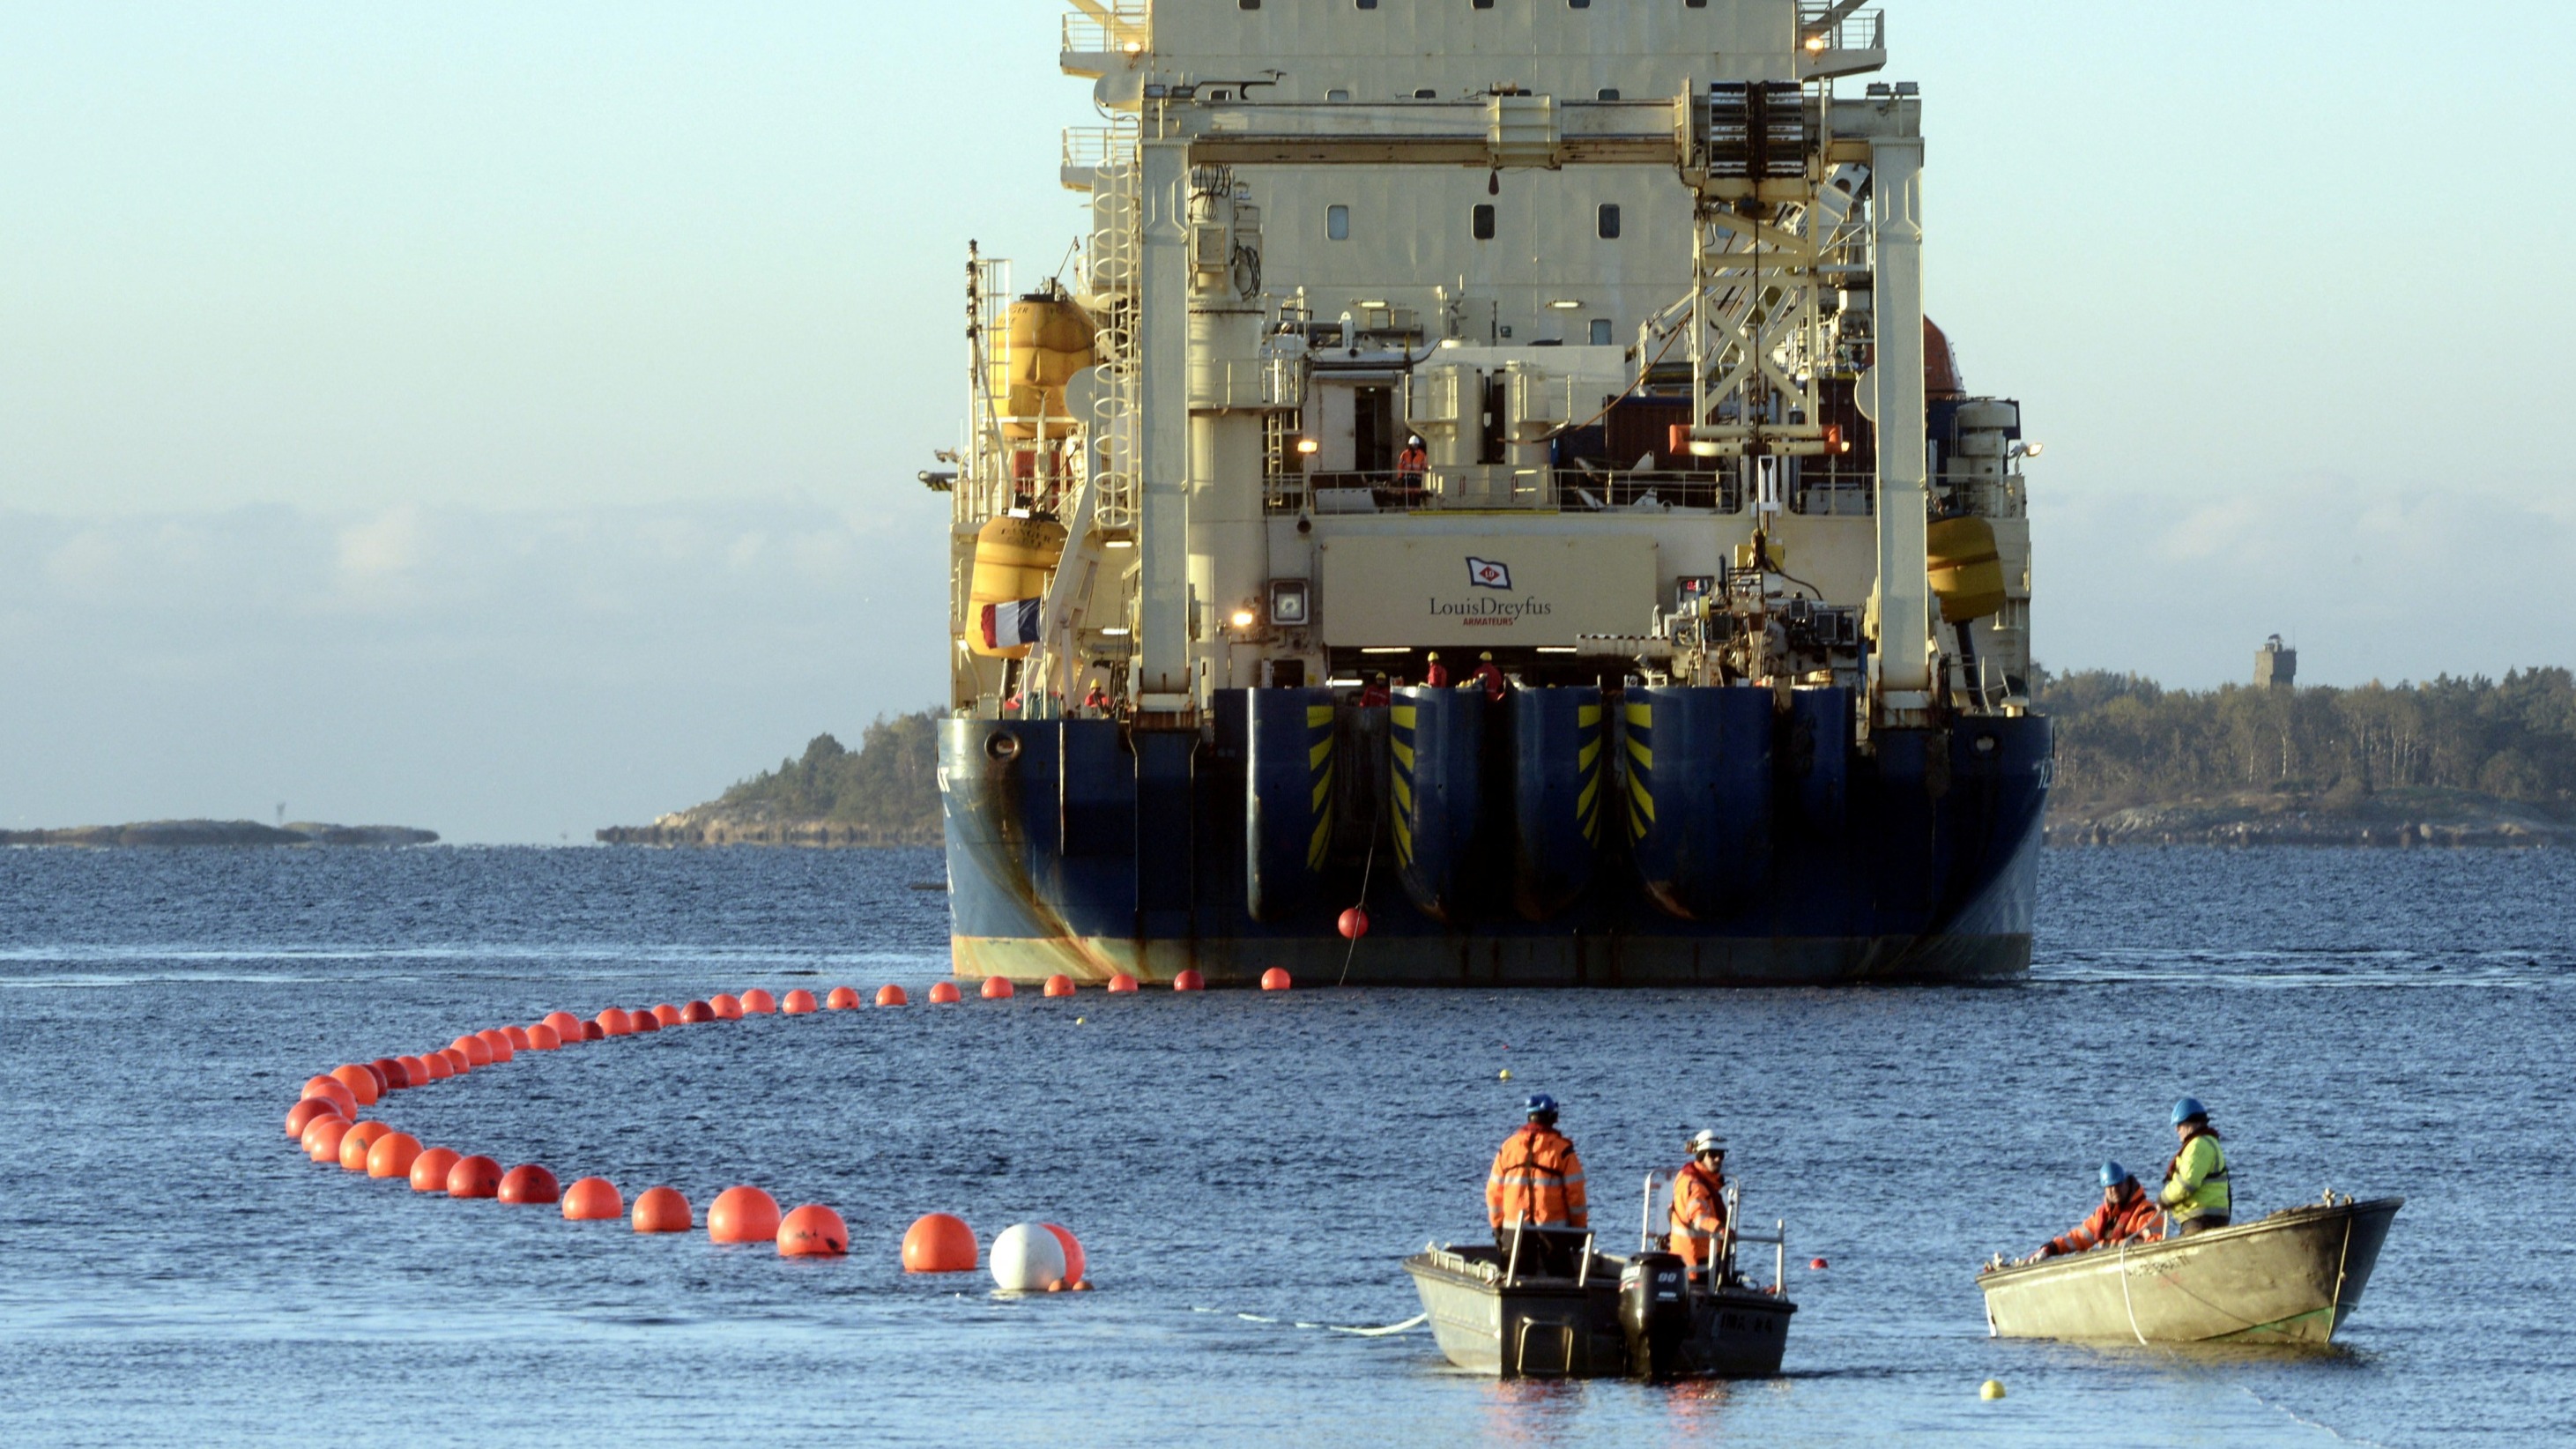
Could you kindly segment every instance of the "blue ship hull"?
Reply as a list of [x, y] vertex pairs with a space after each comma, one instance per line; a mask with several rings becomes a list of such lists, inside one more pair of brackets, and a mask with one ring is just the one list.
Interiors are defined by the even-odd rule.
[[[1943, 729], [1880, 731], [1866, 750], [1855, 741], [1850, 691], [1656, 687], [1525, 689], [1492, 703], [1475, 690], [1399, 689], [1391, 707], [1352, 708], [1324, 689], [1219, 691], [1209, 731], [1141, 731], [1104, 719], [944, 721], [940, 768], [957, 975], [1098, 982], [1121, 970], [1151, 983], [1197, 968], [1211, 985], [1248, 984], [1276, 965], [1304, 983], [1657, 986], [1992, 979], [2028, 968], [2040, 831], [2052, 764], [2051, 726], [2041, 717], [1961, 717]], [[1355, 945], [1337, 933], [1339, 913], [1364, 902], [1370, 929]]]

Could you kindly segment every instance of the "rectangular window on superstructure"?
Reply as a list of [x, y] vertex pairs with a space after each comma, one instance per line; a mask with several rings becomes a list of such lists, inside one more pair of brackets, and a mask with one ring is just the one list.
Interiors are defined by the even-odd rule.
[[1495, 206], [1491, 204], [1476, 204], [1473, 208], [1471, 222], [1472, 235], [1478, 240], [1490, 240], [1494, 238], [1496, 230]]
[[1494, 8], [1494, 0], [1471, 0], [1471, 8], [1478, 10], [1489, 10]]
[[1611, 345], [1613, 341], [1613, 322], [1606, 318], [1597, 318], [1590, 321], [1588, 331], [1590, 345], [1603, 346]]
[[1239, 10], [1246, 11], [1258, 11], [1261, 7], [1261, 0], [1237, 0]]
[[1372, 11], [1378, 8], [1378, 0], [1355, 0], [1356, 8], [1365, 11]]
[[1570, 9], [1585, 9], [1590, 8], [1590, 0], [1566, 0]]
[[1327, 237], [1333, 241], [1345, 241], [1349, 239], [1350, 229], [1350, 207], [1342, 204], [1334, 204], [1327, 207]]
[[1616, 88], [1602, 88], [1597, 93], [1597, 99], [1603, 101], [1616, 101], [1621, 99], [1621, 91]]
[[1602, 239], [1616, 239], [1620, 237], [1622, 224], [1621, 209], [1617, 203], [1599, 205], [1597, 213], [1597, 235]]

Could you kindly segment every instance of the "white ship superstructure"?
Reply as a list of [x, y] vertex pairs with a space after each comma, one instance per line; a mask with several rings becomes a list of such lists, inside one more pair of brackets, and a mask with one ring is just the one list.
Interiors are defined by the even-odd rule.
[[[1096, 682], [1138, 721], [1193, 722], [1215, 689], [1421, 675], [1430, 650], [1470, 664], [1487, 651], [1525, 683], [1642, 669], [1649, 677], [1857, 678], [1881, 721], [1920, 721], [1938, 696], [1972, 708], [2016, 708], [2026, 698], [2029, 566], [2014, 404], [1962, 398], [1938, 335], [1922, 322], [1921, 104], [1911, 85], [1859, 80], [1885, 63], [1884, 20], [1875, 8], [1778, 0], [1214, 0], [1082, 4], [1064, 20], [1064, 70], [1091, 79], [1109, 125], [1066, 135], [1062, 178], [1092, 198], [1093, 230], [1062, 282], [1083, 346], [1014, 349], [1006, 264], [978, 260], [974, 424], [956, 490], [955, 705], [1034, 718], [1078, 705]], [[977, 533], [1013, 513], [1064, 528], [1030, 530], [1020, 584], [1037, 590], [988, 647], [974, 582]], [[1858, 614], [1794, 634], [1695, 617], [1746, 610], [1744, 593]], [[1509, 565], [1510, 589], [1477, 586], [1467, 557]], [[1040, 385], [1033, 358], [1062, 368]]]

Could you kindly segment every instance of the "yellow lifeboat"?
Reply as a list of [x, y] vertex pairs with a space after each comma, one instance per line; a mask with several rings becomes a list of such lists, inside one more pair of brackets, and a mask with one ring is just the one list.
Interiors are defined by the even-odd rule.
[[1031, 651], [1028, 645], [994, 647], [986, 645], [980, 618], [984, 606], [1042, 598], [1049, 574], [1055, 569], [1066, 540], [1066, 530], [1054, 522], [1009, 516], [992, 517], [978, 531], [971, 578], [967, 636], [971, 650], [979, 656], [1022, 659]]
[[1929, 525], [1927, 540], [1929, 582], [1945, 621], [1958, 624], [1998, 613], [2006, 600], [2005, 582], [1992, 523], [1983, 518], [1966, 516], [1937, 520]]
[[988, 353], [989, 387], [1001, 416], [1002, 433], [1010, 440], [1061, 439], [1069, 434], [1073, 421], [1067, 414], [1064, 386], [1074, 373], [1096, 362], [1093, 327], [1088, 314], [1068, 297], [1053, 291], [1022, 296], [1008, 307], [1002, 335]]

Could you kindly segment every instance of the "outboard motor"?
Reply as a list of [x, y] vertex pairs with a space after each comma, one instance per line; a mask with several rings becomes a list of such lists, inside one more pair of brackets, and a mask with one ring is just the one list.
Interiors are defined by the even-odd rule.
[[1679, 1349], [1692, 1330], [1692, 1312], [1687, 1293], [1687, 1268], [1678, 1254], [1645, 1251], [1632, 1259], [1620, 1275], [1619, 1316], [1626, 1344], [1630, 1374], [1655, 1379], [1667, 1378], [1678, 1370]]

